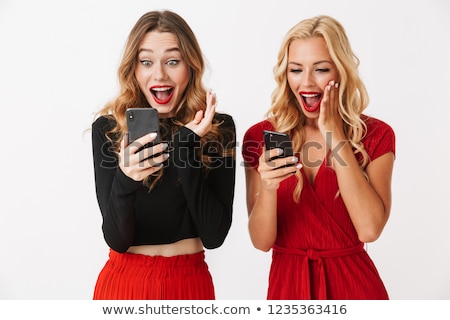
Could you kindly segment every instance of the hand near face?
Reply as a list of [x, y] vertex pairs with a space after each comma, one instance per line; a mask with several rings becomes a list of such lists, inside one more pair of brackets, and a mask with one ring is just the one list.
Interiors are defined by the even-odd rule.
[[343, 136], [343, 121], [341, 116], [339, 113], [339, 83], [334, 81], [330, 81], [326, 87], [324, 92], [324, 96], [321, 103], [320, 112], [318, 123], [319, 128], [325, 139], [326, 137], [326, 133], [329, 132]]
[[214, 118], [216, 107], [217, 102], [215, 93], [210, 90], [208, 90], [206, 94], [206, 111], [201, 110], [197, 111], [194, 119], [185, 126], [194, 132], [201, 137], [203, 136], [211, 130], [213, 118]]

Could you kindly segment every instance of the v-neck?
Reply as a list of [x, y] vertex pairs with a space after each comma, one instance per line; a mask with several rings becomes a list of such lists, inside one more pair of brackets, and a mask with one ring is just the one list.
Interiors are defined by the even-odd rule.
[[317, 179], [322, 170], [323, 172], [323, 167], [326, 165], [329, 154], [329, 151], [328, 151], [322, 161], [317, 171], [313, 177], [311, 182], [307, 175], [304, 169], [305, 168], [301, 168], [302, 175], [303, 179], [307, 181], [310, 186], [315, 190], [316, 190], [317, 183]]

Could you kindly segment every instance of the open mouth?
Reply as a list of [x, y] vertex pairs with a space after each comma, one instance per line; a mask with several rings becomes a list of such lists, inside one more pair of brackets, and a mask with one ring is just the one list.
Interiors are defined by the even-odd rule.
[[150, 91], [155, 101], [159, 104], [167, 104], [171, 99], [173, 95], [174, 89], [173, 87], [165, 86], [155, 86], [150, 89]]
[[320, 105], [322, 98], [322, 94], [320, 93], [314, 92], [312, 93], [300, 92], [300, 95], [302, 98], [304, 108], [309, 112], [313, 112], [317, 110], [320, 106]]

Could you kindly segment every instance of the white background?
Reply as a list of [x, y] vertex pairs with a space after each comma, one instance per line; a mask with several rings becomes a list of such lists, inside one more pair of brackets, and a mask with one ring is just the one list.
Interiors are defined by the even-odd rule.
[[[369, 253], [377, 266], [392, 299], [450, 299], [450, 196], [449, 189], [450, 28], [450, 3], [446, 0], [400, 1], [301, 1], [226, 0], [216, 1], [114, 1], [0, 0], [0, 102], [2, 135], [0, 165], [0, 299], [91, 299], [96, 278], [107, 258], [108, 250], [101, 233], [101, 217], [95, 196], [90, 136], [89, 129], [93, 116], [117, 91], [116, 71], [127, 35], [138, 18], [147, 11], [166, 8], [182, 14], [196, 34], [209, 65], [205, 84], [216, 91], [219, 101], [218, 110], [234, 116], [238, 135], [238, 163], [242, 161], [240, 144], [246, 128], [262, 119], [270, 104], [270, 96], [274, 87], [272, 71], [281, 41], [288, 29], [302, 19], [321, 14], [333, 15], [345, 26], [354, 50], [361, 61], [360, 71], [370, 93], [371, 103], [366, 113], [381, 118], [393, 127], [397, 136], [397, 153], [393, 181], [393, 204], [391, 217], [380, 239], [368, 246]], [[228, 237], [221, 248], [206, 252], [218, 299], [265, 299], [271, 253], [260, 252], [252, 247], [247, 230], [244, 171], [240, 165], [237, 170], [237, 181], [233, 223]]]

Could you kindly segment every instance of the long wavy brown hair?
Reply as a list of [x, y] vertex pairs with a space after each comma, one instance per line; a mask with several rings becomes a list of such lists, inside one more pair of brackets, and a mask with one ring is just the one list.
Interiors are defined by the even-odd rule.
[[[367, 107], [369, 100], [368, 94], [364, 84], [361, 79], [358, 72], [359, 60], [352, 50], [343, 26], [332, 17], [322, 15], [301, 21], [290, 29], [283, 40], [278, 56], [277, 62], [273, 70], [277, 86], [272, 95], [272, 105], [267, 114], [277, 131], [288, 133], [292, 136], [294, 150], [300, 150], [305, 140], [304, 126], [307, 118], [303, 113], [298, 101], [288, 85], [287, 76], [288, 52], [290, 44], [297, 39], [307, 39], [313, 37], [320, 37], [325, 40], [331, 57], [338, 70], [340, 76], [339, 93], [339, 111], [344, 123], [344, 133], [355, 152], [360, 154], [360, 167], [364, 170], [369, 161], [369, 157], [361, 141], [366, 133], [366, 126], [361, 117], [363, 110]], [[299, 200], [303, 184], [301, 173], [297, 173], [298, 182], [294, 192], [294, 200]]]
[[[125, 112], [128, 108], [147, 107], [151, 106], [140, 89], [135, 76], [135, 71], [138, 60], [138, 51], [142, 40], [147, 33], [154, 31], [171, 33], [175, 35], [183, 58], [189, 67], [190, 77], [187, 87], [181, 99], [176, 107], [174, 116], [169, 123], [161, 121], [161, 131], [171, 134], [177, 131], [179, 127], [184, 125], [193, 120], [197, 111], [206, 109], [206, 90], [202, 82], [205, 66], [204, 58], [198, 42], [195, 35], [185, 20], [176, 13], [169, 11], [151, 11], [144, 14], [136, 23], [129, 34], [118, 70], [119, 92], [116, 98], [109, 102], [97, 114], [109, 117], [114, 121], [115, 125], [106, 135], [113, 145], [115, 150], [119, 151], [120, 143], [127, 132], [127, 126]], [[213, 141], [222, 146], [223, 138], [217, 127], [221, 124], [215, 121], [210, 132], [201, 138], [201, 144]], [[156, 174], [146, 178], [143, 182], [151, 190], [163, 174], [163, 170], [159, 170]], [[202, 159], [202, 163], [206, 169], [211, 161], [207, 156], [203, 155], [200, 148], [198, 152]]]

